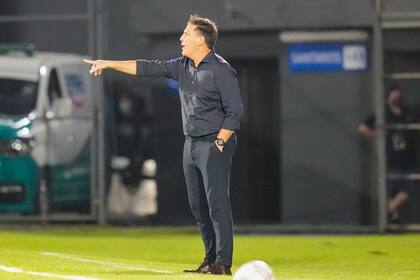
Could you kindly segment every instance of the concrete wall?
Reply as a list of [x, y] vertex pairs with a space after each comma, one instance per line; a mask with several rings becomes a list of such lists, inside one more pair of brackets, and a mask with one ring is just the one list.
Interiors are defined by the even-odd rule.
[[191, 0], [183, 0], [177, 1], [172, 4], [164, 0], [132, 1], [132, 10], [135, 20], [134, 29], [140, 33], [178, 32], [183, 29], [188, 16], [195, 13], [212, 18], [220, 25], [223, 31], [255, 30], [279, 28], [314, 28], [349, 27], [366, 26], [372, 23], [372, 14], [371, 1], [359, 0], [351, 1], [329, 0], [308, 1], [304, 0], [274, 1], [230, 0], [197, 1]]
[[[81, 20], [76, 21], [34, 21], [7, 23], [1, 23], [0, 36], [1, 42], [28, 43], [34, 43], [38, 50], [50, 51], [71, 52], [86, 54], [88, 53], [88, 42], [87, 21]], [[24, 0], [10, 1], [9, 0], [1, 2], [1, 11], [0, 15], [34, 16], [39, 15], [72, 14], [79, 14], [86, 13], [87, 9], [87, 1], [81, 0], [70, 1], [60, 0], [54, 1], [44, 0], [36, 1]]]
[[288, 69], [287, 51], [283, 51], [281, 57], [281, 118], [282, 134], [281, 138], [282, 154], [283, 222], [296, 224], [357, 224], [373, 222], [374, 198], [375, 189], [370, 180], [374, 172], [372, 161], [374, 150], [358, 135], [357, 126], [372, 110], [373, 97], [372, 78], [372, 63], [366, 71], [352, 72], [327, 72], [291, 73]]

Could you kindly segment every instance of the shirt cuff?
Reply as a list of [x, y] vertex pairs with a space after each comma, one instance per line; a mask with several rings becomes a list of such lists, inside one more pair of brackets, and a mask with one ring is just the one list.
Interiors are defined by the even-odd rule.
[[222, 128], [228, 130], [236, 131], [240, 129], [240, 122], [234, 119], [226, 119], [223, 121]]
[[147, 68], [147, 60], [139, 59], [137, 60], [136, 61], [136, 75], [139, 76], [146, 76], [147, 74], [146, 70]]

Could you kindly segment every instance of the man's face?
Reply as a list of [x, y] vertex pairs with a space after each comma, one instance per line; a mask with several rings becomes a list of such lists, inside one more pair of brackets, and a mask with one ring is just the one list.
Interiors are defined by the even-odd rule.
[[203, 43], [204, 37], [195, 30], [197, 26], [191, 25], [193, 24], [188, 23], [183, 33], [180, 38], [181, 45], [182, 49], [182, 55], [191, 58], [193, 55]]
[[387, 99], [387, 103], [390, 105], [397, 106], [397, 108], [400, 104], [401, 98], [401, 91], [397, 89], [391, 91]]

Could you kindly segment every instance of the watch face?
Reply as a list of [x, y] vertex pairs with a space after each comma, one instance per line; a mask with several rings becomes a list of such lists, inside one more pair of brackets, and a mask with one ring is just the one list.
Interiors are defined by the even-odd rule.
[[219, 137], [216, 141], [217, 145], [222, 146], [226, 145], [225, 144], [224, 140], [220, 138]]

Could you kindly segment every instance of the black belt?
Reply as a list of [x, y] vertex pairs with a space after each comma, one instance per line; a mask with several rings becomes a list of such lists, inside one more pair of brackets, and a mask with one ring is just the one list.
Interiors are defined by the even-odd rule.
[[217, 133], [213, 133], [201, 136], [191, 136], [187, 135], [186, 138], [187, 140], [194, 141], [208, 141], [213, 142], [218, 134], [218, 131]]

